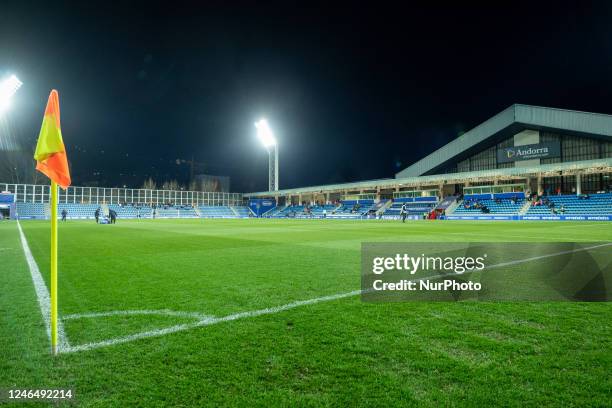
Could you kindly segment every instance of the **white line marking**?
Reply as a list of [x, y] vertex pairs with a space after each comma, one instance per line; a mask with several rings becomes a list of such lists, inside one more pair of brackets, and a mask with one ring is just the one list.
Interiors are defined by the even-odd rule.
[[557, 256], [562, 255], [595, 249], [612, 245], [612, 243], [605, 243], [588, 247], [558, 252], [557, 253], [549, 254], [527, 258], [513, 261], [505, 262], [493, 265], [483, 268], [484, 269], [491, 269], [506, 266], [519, 264], [535, 260], [538, 260]]
[[[492, 238], [499, 238], [499, 234], [491, 233], [465, 232], [445, 232], [445, 235], [472, 236], [478, 236]], [[535, 234], [530, 234], [528, 229], [524, 234], [512, 234], [504, 233], [503, 238], [509, 237], [526, 239], [531, 238], [535, 238], [542, 239], [541, 235]], [[567, 235], [547, 235], [546, 238], [549, 239], [553, 239], [562, 240], [567, 239]], [[572, 238], [572, 242], [591, 242], [595, 241], [591, 238], [586, 237], [584, 238]], [[555, 243], [560, 241], [544, 241], [544, 243]], [[493, 242], [499, 242], [498, 240]], [[524, 240], [519, 242], [525, 242]], [[589, 224], [590, 227], [592, 224]]]
[[201, 327], [239, 319], [277, 313], [302, 306], [354, 296], [361, 294], [362, 290], [355, 291], [295, 302], [275, 307], [238, 313], [219, 318], [211, 317], [207, 317], [196, 322], [171, 326], [166, 328], [153, 330], [102, 341], [73, 346], [61, 350], [62, 353], [68, 353], [91, 350], [92, 349], [130, 342], [136, 340], [153, 337], [157, 337], [169, 334]]
[[200, 320], [212, 317], [196, 312], [175, 311], [167, 309], [163, 309], [161, 310], [126, 310], [102, 312], [87, 313], [73, 314], [62, 316], [62, 320], [72, 320], [84, 318], [94, 318], [116, 316], [121, 316], [125, 315], [129, 316], [142, 315], [157, 315], [190, 318]]
[[[18, 229], [20, 234], [20, 238], [24, 253], [31, 275], [37, 296], [39, 305], [49, 339], [51, 339], [50, 295], [41, 274], [37, 264], [31, 252], [25, 236], [18, 220], [17, 222]], [[61, 321], [58, 317], [58, 353], [70, 347]]]
[[[217, 318], [213, 317], [206, 317], [196, 322], [171, 326], [166, 328], [147, 331], [127, 336], [96, 342], [73, 346], [67, 348], [62, 350], [63, 353], [68, 353], [91, 350], [97, 348], [116, 345], [142, 339], [161, 336], [178, 332], [192, 329], [240, 319], [272, 314], [304, 306], [356, 296], [362, 294], [364, 290], [353, 291], [289, 303], [284, 305], [257, 310], [237, 313], [222, 317]], [[510, 265], [514, 265], [531, 261], [553, 257], [561, 255], [589, 250], [612, 245], [612, 243], [605, 243], [597, 245], [533, 257], [488, 266], [483, 269], [492, 269]], [[74, 319], [82, 317], [96, 317], [96, 315], [106, 315], [137, 314], [138, 311], [118, 311], [116, 312], [106, 312], [68, 316], [68, 318]], [[455, 273], [450, 273], [412, 279], [411, 281], [419, 281], [439, 278], [447, 276], [456, 275]], [[191, 314], [188, 312], [176, 312], [168, 311], [174, 313], [184, 313]], [[156, 311], [143, 311], [147, 313]]]
[[133, 341], [146, 338], [163, 336], [169, 334], [192, 329], [200, 326], [199, 322], [196, 323], [184, 324], [172, 326], [167, 328], [138, 333], [133, 335], [126, 336], [97, 342], [84, 344], [75, 346], [71, 346], [60, 351], [62, 353], [70, 353], [82, 351], [86, 351], [94, 349]]

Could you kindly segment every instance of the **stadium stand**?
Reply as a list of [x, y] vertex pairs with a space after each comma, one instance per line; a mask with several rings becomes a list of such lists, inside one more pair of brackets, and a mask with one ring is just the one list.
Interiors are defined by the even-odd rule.
[[467, 195], [455, 210], [453, 214], [485, 214], [489, 213], [494, 214], [518, 214], [524, 204], [525, 200], [524, 196], [522, 197], [518, 194], [484, 194], [482, 195]]
[[293, 218], [297, 216], [299, 214], [303, 214], [304, 208], [304, 206], [300, 205], [291, 205], [281, 209], [281, 210], [271, 215], [272, 218]]
[[335, 205], [327, 204], [325, 205], [318, 205], [310, 207], [311, 213], [313, 217], [323, 217], [323, 214], [325, 210], [326, 214], [331, 214], [332, 212], [336, 207]]
[[236, 218], [236, 214], [233, 212], [229, 206], [200, 206], [199, 209], [201, 218]]
[[95, 204], [86, 204], [58, 203], [58, 217], [60, 217], [63, 210], [67, 210], [67, 219], [94, 219], [94, 215], [95, 211], [99, 206]]
[[26, 219], [30, 218], [43, 219], [47, 217], [47, 211], [48, 203], [16, 203], [17, 215], [19, 218]]
[[327, 216], [332, 215], [337, 206], [329, 204], [324, 205], [315, 205], [311, 206], [299, 205], [292, 205], [280, 208], [279, 207], [265, 214], [266, 217], [277, 218], [322, 218], [325, 210]]
[[[526, 199], [519, 193], [503, 193], [501, 194], [488, 194], [466, 195], [458, 204], [452, 215], [478, 215], [485, 214], [541, 216], [554, 214], [563, 215], [612, 216], [612, 193], [573, 195], [551, 195], [538, 198]], [[396, 198], [390, 207], [383, 209], [389, 202], [382, 200], [376, 203], [372, 200], [347, 200], [336, 206], [331, 204], [310, 206], [296, 205], [273, 208], [266, 217], [279, 218], [322, 218], [325, 210], [327, 218], [336, 218], [355, 219], [376, 217], [378, 211], [385, 218], [394, 218], [399, 217], [401, 206], [406, 202], [408, 214], [421, 217], [431, 212], [439, 203], [436, 197]], [[251, 216], [249, 208], [245, 206], [201, 206], [197, 208], [186, 206], [161, 206], [155, 209], [155, 218], [247, 218]], [[96, 208], [105, 212], [105, 205], [91, 204], [73, 204], [59, 203], [57, 216], [61, 217], [62, 210], [67, 209], [67, 219], [93, 219]], [[49, 217], [48, 203], [16, 203], [17, 215], [23, 219], [45, 219]], [[111, 204], [107, 207], [117, 212], [118, 218], [153, 218], [152, 208], [148, 206]], [[456, 201], [454, 195], [451, 199], [446, 199], [450, 201]]]
[[374, 200], [370, 199], [361, 199], [359, 200], [346, 200], [342, 201], [340, 206], [334, 210], [332, 215], [337, 217], [348, 218], [359, 218], [363, 215], [367, 213], [370, 209], [376, 206]]
[[428, 213], [437, 205], [438, 201], [436, 197], [418, 197], [416, 198], [407, 197], [403, 198], [397, 198], [393, 200], [392, 206], [385, 210], [384, 215], [387, 216], [399, 216], [402, 207], [406, 202], [407, 208], [407, 213], [410, 215], [423, 215]]
[[267, 218], [276, 218], [275, 216], [289, 206], [278, 206], [269, 210], [262, 214], [262, 217]]
[[159, 208], [155, 208], [155, 218], [199, 218], [195, 211], [193, 207], [189, 206], [160, 206]]
[[[155, 209], [155, 218], [247, 218], [251, 215], [248, 207], [242, 206], [198, 206], [198, 211], [194, 208], [190, 206], [161, 206]], [[100, 207], [103, 217], [106, 205], [100, 204], [70, 204], [60, 203], [58, 206], [58, 217], [61, 217], [62, 210], [67, 209], [67, 219], [94, 219], [96, 209]], [[153, 218], [153, 208], [149, 206], [109, 204], [108, 209], [114, 210], [117, 214], [118, 218], [128, 219], [133, 218]], [[19, 218], [26, 219], [47, 219], [49, 215], [48, 203], [17, 203], [17, 214]]]
[[529, 215], [544, 215], [553, 213], [557, 214], [574, 215], [612, 215], [612, 193], [606, 193], [602, 194], [582, 195], [581, 196], [571, 195], [545, 196], [541, 200], [537, 199], [533, 200], [526, 214]]
[[[399, 217], [402, 202], [399, 197], [417, 195], [413, 201], [406, 200], [410, 219], [418, 219], [427, 212], [427, 219], [472, 220], [575, 220], [612, 221], [605, 204], [578, 202], [574, 197], [549, 199], [557, 206], [563, 202], [565, 213], [550, 217], [551, 208], [530, 208], [524, 197], [526, 191], [548, 196], [552, 194], [563, 195], [597, 194], [612, 191], [612, 115], [526, 105], [514, 104], [506, 109], [405, 168], [389, 178], [299, 187], [242, 194], [252, 202], [271, 200], [297, 203], [344, 200], [332, 214], [337, 217], [368, 218], [374, 217], [394, 219]], [[445, 199], [432, 208], [431, 203], [420, 203], [419, 199], [434, 195]], [[381, 207], [356, 201], [361, 198], [373, 198], [379, 202], [387, 199]], [[566, 217], [562, 214], [595, 214], [587, 217]], [[517, 194], [516, 200], [506, 196], [499, 197], [492, 194]], [[488, 197], [468, 197], [485, 193]], [[396, 197], [392, 204], [388, 201], [389, 197]], [[469, 195], [462, 201], [462, 194]]]
[[152, 209], [148, 206], [121, 205], [116, 204], [108, 205], [109, 209], [113, 209], [117, 214], [118, 218], [151, 218]]
[[236, 214], [241, 218], [247, 218], [251, 216], [251, 212], [249, 208], [246, 206], [232, 206], [231, 209], [233, 209]]

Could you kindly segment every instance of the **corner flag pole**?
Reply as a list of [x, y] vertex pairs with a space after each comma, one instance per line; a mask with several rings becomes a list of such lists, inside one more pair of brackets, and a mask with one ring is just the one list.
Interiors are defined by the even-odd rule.
[[58, 354], [58, 349], [58, 292], [57, 288], [58, 284], [58, 223], [57, 219], [58, 197], [58, 187], [56, 181], [51, 181], [51, 247], [50, 262], [51, 276], [50, 281], [51, 325], [51, 344], [53, 354]]
[[58, 339], [58, 221], [57, 217], [58, 211], [58, 185], [65, 190], [71, 185], [71, 180], [68, 162], [61, 132], [59, 97], [57, 90], [52, 90], [50, 93], [34, 155], [36, 162], [36, 169], [47, 176], [51, 180], [50, 195], [51, 229], [50, 267], [51, 271], [50, 284], [50, 296], [51, 344], [53, 354], [58, 354], [59, 350]]

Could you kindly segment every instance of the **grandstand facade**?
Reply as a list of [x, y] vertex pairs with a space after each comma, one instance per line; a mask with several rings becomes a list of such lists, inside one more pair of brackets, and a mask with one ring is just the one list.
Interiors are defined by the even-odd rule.
[[612, 115], [601, 114], [523, 105], [513, 105], [451, 142], [396, 174], [394, 178], [280, 190], [273, 192], [258, 192], [244, 195], [251, 200], [274, 200], [278, 210], [269, 216], [306, 215], [301, 209], [324, 205], [337, 204], [332, 214], [346, 211], [346, 203], [353, 204], [352, 213], [361, 216], [397, 217], [400, 203], [409, 202], [410, 214], [421, 211], [423, 216], [434, 211], [448, 219], [513, 219], [578, 218], [604, 219], [612, 214], [612, 206], [608, 192], [612, 191]]

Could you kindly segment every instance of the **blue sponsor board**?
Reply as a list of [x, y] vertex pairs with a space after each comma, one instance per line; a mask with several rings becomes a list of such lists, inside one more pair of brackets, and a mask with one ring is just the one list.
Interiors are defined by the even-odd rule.
[[520, 216], [516, 215], [456, 215], [458, 216], [453, 215], [449, 215], [445, 217], [448, 220], [507, 220], [518, 220]]
[[249, 202], [249, 206], [253, 212], [258, 217], [270, 210], [276, 207], [276, 202], [272, 199], [251, 199]]
[[14, 194], [10, 193], [0, 193], [0, 203], [3, 204], [10, 204], [14, 202]]
[[521, 217], [522, 220], [541, 220], [564, 221], [612, 221], [612, 215], [526, 215]]
[[446, 216], [446, 220], [487, 220], [491, 221], [500, 220], [504, 221], [515, 220], [523, 220], [527, 221], [531, 220], [544, 221], [612, 221], [612, 215], [523, 215], [525, 216], [517, 215], [450, 215]]
[[[383, 213], [382, 218], [382, 219], [393, 220], [400, 220], [402, 216], [398, 215], [384, 215]], [[423, 218], [423, 216], [419, 215], [407, 215], [406, 218], [408, 220], [422, 220]]]

